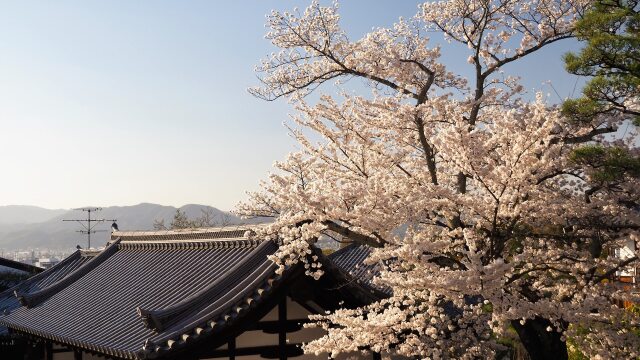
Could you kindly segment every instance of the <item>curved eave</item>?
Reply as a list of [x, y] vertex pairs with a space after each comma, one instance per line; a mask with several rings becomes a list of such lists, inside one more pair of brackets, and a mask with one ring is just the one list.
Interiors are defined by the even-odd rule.
[[14, 292], [23, 289], [27, 289], [37, 282], [47, 277], [56, 272], [70, 263], [77, 260], [77, 258], [83, 256], [80, 250], [76, 250], [76, 251], [52, 267], [41, 272], [10, 288], [0, 292], [0, 298], [9, 297], [14, 297]]
[[136, 359], [153, 359], [172, 355], [183, 350], [185, 346], [197, 342], [201, 342], [214, 336], [219, 336], [224, 333], [232, 332], [233, 328], [240, 323], [254, 311], [269, 302], [270, 297], [281, 288], [284, 284], [297, 275], [302, 275], [301, 266], [296, 266], [286, 269], [282, 275], [275, 275], [275, 265], [271, 268], [272, 274], [258, 282], [256, 286], [250, 287], [235, 296], [227, 303], [231, 304], [224, 307], [224, 311], [217, 311], [195, 319], [153, 343], [145, 344], [136, 354]]
[[44, 269], [36, 266], [16, 261], [0, 257], [0, 265], [18, 271], [20, 271], [31, 274], [36, 274], [42, 272]]
[[0, 325], [4, 325], [11, 329], [11, 331], [24, 335], [47, 340], [60, 345], [68, 346], [79, 349], [83, 351], [109, 358], [120, 359], [136, 359], [135, 353], [119, 350], [109, 347], [97, 345], [89, 342], [81, 341], [72, 338], [30, 328], [14, 324], [6, 323], [0, 319]]
[[16, 290], [13, 292], [23, 306], [30, 307], [35, 306], [79, 279], [102, 263], [117, 251], [117, 246], [120, 240], [117, 240], [98, 255], [93, 258], [79, 268], [53, 284], [38, 291], [30, 293], [22, 293]]

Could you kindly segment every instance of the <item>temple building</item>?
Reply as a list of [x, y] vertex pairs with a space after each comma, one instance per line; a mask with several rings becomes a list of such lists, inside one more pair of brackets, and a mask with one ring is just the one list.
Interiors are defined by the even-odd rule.
[[[22, 359], [200, 359], [226, 358], [231, 359], [310, 359], [318, 357], [302, 354], [301, 344], [322, 336], [322, 328], [303, 328], [310, 314], [317, 314], [340, 307], [360, 306], [389, 295], [389, 289], [378, 288], [370, 281], [376, 266], [361, 264], [368, 254], [368, 249], [356, 246], [346, 247], [328, 256], [316, 253], [326, 273], [317, 281], [306, 275], [302, 264], [294, 265], [278, 275], [274, 263], [267, 258], [278, 250], [277, 242], [249, 238], [250, 228], [237, 227], [147, 232], [116, 231], [103, 251], [87, 251], [79, 250], [55, 266], [0, 294], [0, 326], [4, 326], [11, 335], [26, 339]], [[356, 356], [368, 359], [381, 357], [363, 348]]]

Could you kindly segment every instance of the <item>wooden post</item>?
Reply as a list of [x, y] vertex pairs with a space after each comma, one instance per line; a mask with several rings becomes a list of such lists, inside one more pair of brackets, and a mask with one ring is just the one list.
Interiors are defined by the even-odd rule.
[[74, 360], [82, 360], [83, 356], [82, 351], [78, 350], [74, 350]]
[[53, 347], [51, 342], [46, 342], [45, 347], [45, 359], [48, 360], [53, 360]]
[[229, 360], [235, 360], [236, 352], [236, 341], [235, 337], [229, 341], [228, 344]]
[[278, 312], [279, 334], [279, 344], [278, 342], [279, 350], [279, 360], [287, 360], [286, 338], [287, 332], [286, 334], [287, 322], [287, 298], [286, 296], [278, 303]]

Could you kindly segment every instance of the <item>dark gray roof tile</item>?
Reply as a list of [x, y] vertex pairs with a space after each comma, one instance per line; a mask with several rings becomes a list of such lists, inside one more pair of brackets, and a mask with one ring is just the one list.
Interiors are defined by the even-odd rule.
[[371, 248], [367, 246], [354, 243], [336, 251], [328, 256], [334, 265], [350, 277], [352, 281], [358, 282], [360, 284], [388, 295], [392, 295], [392, 289], [388, 287], [380, 286], [373, 283], [374, 277], [380, 274], [380, 264], [365, 264], [365, 261], [371, 253]]

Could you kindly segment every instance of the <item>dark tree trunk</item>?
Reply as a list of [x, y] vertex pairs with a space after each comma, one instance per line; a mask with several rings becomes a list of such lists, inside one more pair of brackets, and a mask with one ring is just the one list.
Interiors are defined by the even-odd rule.
[[554, 331], [547, 331], [546, 327], [551, 326], [551, 322], [546, 319], [538, 317], [526, 321], [522, 326], [519, 321], [512, 321], [512, 324], [519, 336], [520, 340], [527, 352], [531, 360], [568, 360], [568, 355], [567, 348], [565, 342], [561, 340], [561, 333]]

